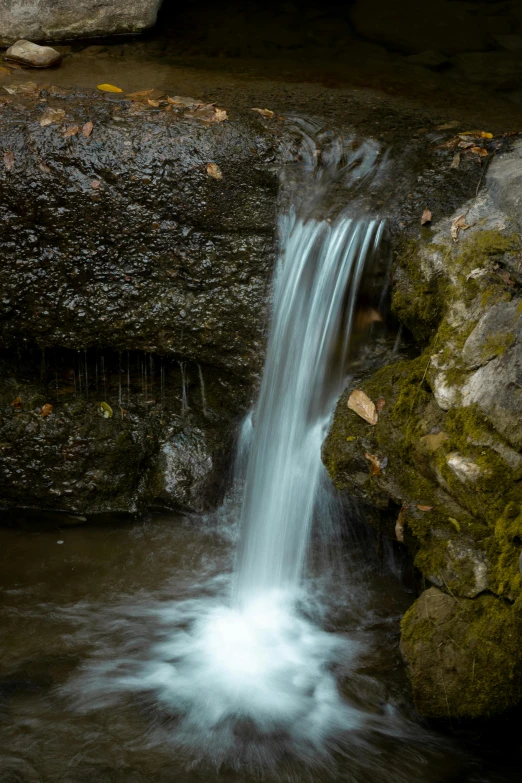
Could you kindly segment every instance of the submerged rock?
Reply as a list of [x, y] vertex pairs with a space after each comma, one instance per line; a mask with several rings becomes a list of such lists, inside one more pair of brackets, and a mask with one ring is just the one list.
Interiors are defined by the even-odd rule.
[[20, 40], [8, 48], [4, 56], [5, 60], [36, 68], [47, 68], [58, 64], [61, 59], [61, 54], [57, 50], [47, 46], [41, 46], [26, 40]]

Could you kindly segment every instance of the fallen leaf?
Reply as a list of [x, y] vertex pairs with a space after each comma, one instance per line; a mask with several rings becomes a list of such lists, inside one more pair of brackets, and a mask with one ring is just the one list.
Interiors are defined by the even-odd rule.
[[459, 143], [459, 137], [456, 137], [446, 142], [442, 143], [441, 143], [435, 146], [435, 149], [453, 149], [457, 147]]
[[456, 121], [451, 121], [444, 124], [440, 125], [435, 128], [438, 131], [453, 129], [459, 128], [460, 122], [455, 120]]
[[92, 133], [93, 129], [93, 125], [92, 121], [89, 121], [83, 125], [82, 129], [82, 133], [84, 137], [89, 138]]
[[59, 123], [64, 119], [66, 112], [62, 109], [58, 109], [47, 107], [43, 113], [40, 122], [40, 126], [44, 127], [48, 126], [54, 123]]
[[191, 111], [185, 113], [185, 117], [193, 118], [208, 123], [221, 122], [227, 119], [227, 110], [215, 108], [212, 104], [204, 104]]
[[494, 138], [492, 133], [478, 130], [474, 130], [476, 131], [462, 132], [458, 136], [469, 136], [477, 138], [490, 139]]
[[73, 125], [66, 129], [65, 134], [64, 132], [64, 137], [71, 137], [77, 135], [79, 131], [79, 126], [77, 125]]
[[39, 163], [39, 168], [42, 172], [47, 174], [51, 172], [51, 168], [47, 165], [43, 163]]
[[449, 517], [448, 520], [455, 528], [459, 534], [461, 532], [461, 528], [459, 522], [454, 518]]
[[2, 66], [0, 66], [0, 75], [11, 75], [11, 71], [9, 68]]
[[221, 170], [217, 164], [213, 163], [208, 163], [206, 169], [208, 175], [216, 179], [222, 179], [223, 175]]
[[386, 401], [384, 397], [379, 397], [377, 400], [376, 405], [375, 403], [376, 407], [377, 413], [380, 413], [384, 408], [386, 404]]
[[398, 514], [395, 526], [395, 531], [396, 539], [400, 542], [404, 542], [404, 527], [407, 508], [404, 504]]
[[460, 230], [464, 230], [470, 227], [465, 223], [465, 217], [463, 214], [452, 220], [451, 227], [451, 236], [453, 241], [457, 242], [458, 240]]
[[437, 125], [435, 129], [436, 130], [452, 130], [459, 127], [460, 123], [458, 120], [452, 120], [449, 122], [445, 122], [444, 125]]
[[53, 405], [48, 403], [42, 406], [41, 413], [42, 417], [46, 417], [50, 415], [51, 414], [53, 409]]
[[4, 161], [4, 165], [7, 171], [10, 172], [13, 168], [15, 159], [14, 157], [14, 153], [9, 150], [4, 153], [3, 159]]
[[461, 160], [461, 153], [457, 152], [454, 156], [452, 160], [452, 162], [450, 166], [450, 169], [455, 169], [459, 168]]
[[38, 91], [38, 86], [35, 82], [30, 81], [18, 84], [4, 85], [4, 89], [10, 94], [14, 95], [18, 94], [23, 95], [35, 95]]
[[419, 511], [426, 512], [428, 512], [432, 510], [434, 508], [431, 506], [418, 504], [416, 507]]
[[378, 423], [378, 416], [375, 404], [373, 402], [362, 390], [356, 389], [351, 393], [347, 403], [348, 407], [368, 423], [374, 426]]
[[472, 148], [474, 146], [474, 142], [464, 141], [460, 141], [457, 146], [461, 149], [467, 150]]
[[92, 180], [94, 181], [91, 181], [91, 188], [96, 190], [100, 188], [100, 181], [96, 180]]
[[477, 279], [487, 274], [487, 270], [483, 268], [474, 268], [466, 277], [466, 281], [470, 280], [471, 279]]
[[432, 214], [430, 210], [426, 208], [423, 213], [421, 219], [421, 225], [425, 225], [432, 222]]
[[134, 93], [126, 93], [126, 97], [134, 101], [138, 101], [149, 96], [153, 93], [153, 87], [151, 89], [133, 92]]
[[156, 108], [160, 106], [160, 102], [157, 100], [148, 99], [146, 103], [152, 107]]
[[251, 110], [258, 113], [263, 116], [270, 119], [274, 117], [275, 116], [275, 112], [271, 110], [264, 108], [266, 109], [260, 108], [252, 108]]
[[488, 156], [488, 152], [485, 148], [477, 146], [473, 146], [472, 148], [471, 146], [471, 152], [478, 155], [482, 157]]
[[191, 97], [177, 96], [171, 97], [167, 98], [168, 103], [176, 106], [191, 107], [207, 105], [201, 101]]
[[375, 455], [365, 452], [364, 456], [370, 463], [370, 475], [375, 476], [381, 474], [381, 462], [379, 458]]
[[101, 402], [100, 407], [103, 413], [103, 417], [106, 418], [112, 418], [113, 416], [113, 410], [109, 404], [105, 402]]
[[14, 409], [19, 409], [22, 407], [21, 402], [21, 397], [19, 396], [13, 400], [11, 404]]
[[116, 86], [109, 84], [103, 83], [105, 84], [101, 84], [97, 85], [97, 89], [101, 91], [112, 93], [122, 93], [123, 91], [122, 89]]

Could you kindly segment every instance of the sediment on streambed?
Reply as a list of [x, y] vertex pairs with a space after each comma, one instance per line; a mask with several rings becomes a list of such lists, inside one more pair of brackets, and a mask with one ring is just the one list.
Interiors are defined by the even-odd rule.
[[[391, 308], [412, 336], [409, 347], [376, 372], [356, 377], [340, 399], [322, 457], [336, 487], [385, 509], [395, 509], [395, 522], [385, 532], [410, 550], [425, 590], [402, 621], [402, 651], [409, 668], [416, 704], [420, 714], [436, 718], [490, 716], [517, 704], [522, 696], [522, 433], [520, 422], [522, 378], [522, 243], [513, 178], [522, 172], [520, 142], [492, 163], [483, 188], [448, 219], [438, 221], [416, 239], [396, 244]], [[381, 400], [377, 424], [368, 424], [346, 405], [354, 388], [361, 388], [373, 401]]]

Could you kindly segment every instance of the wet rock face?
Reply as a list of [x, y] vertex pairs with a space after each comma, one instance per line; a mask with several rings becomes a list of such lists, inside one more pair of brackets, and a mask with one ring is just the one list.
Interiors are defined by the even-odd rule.
[[[134, 511], [144, 506], [201, 510], [219, 501], [236, 423], [248, 407], [263, 359], [267, 298], [275, 252], [277, 186], [276, 141], [256, 116], [209, 125], [183, 116], [186, 109], [167, 111], [121, 98], [52, 93], [3, 104], [1, 147], [8, 154], [0, 171], [3, 267], [0, 273], [2, 376], [0, 387], [0, 491], [2, 506], [25, 505], [77, 512]], [[209, 175], [208, 163], [219, 165], [221, 180]], [[99, 403], [105, 402], [114, 414], [106, 419]], [[53, 405], [51, 415], [41, 416], [45, 404]]]
[[121, 0], [111, 0], [105, 3], [98, 0], [82, 0], [81, 4], [67, 0], [2, 0], [0, 22], [0, 43], [8, 44], [22, 38], [52, 41], [76, 38], [139, 32], [154, 25], [161, 0], [134, 0], [128, 3]]
[[[513, 649], [505, 660], [501, 653], [501, 633], [511, 640], [522, 601], [520, 562], [522, 547], [522, 440], [520, 426], [521, 395], [522, 293], [519, 265], [522, 249], [518, 209], [519, 191], [512, 185], [520, 162], [520, 142], [516, 142], [491, 163], [483, 190], [449, 217], [434, 224], [432, 231], [397, 247], [393, 277], [392, 308], [417, 339], [417, 357], [397, 356], [386, 366], [355, 379], [340, 399], [323, 451], [324, 461], [337, 487], [396, 514], [395, 536], [409, 549], [424, 580], [440, 589], [423, 594], [407, 615], [403, 627], [403, 650], [408, 661], [417, 706], [423, 714], [436, 717], [480, 716], [503, 710], [520, 699], [519, 660]], [[483, 699], [466, 676], [473, 659], [478, 666], [481, 633], [493, 651], [489, 665], [492, 682], [498, 683], [499, 697], [489, 690]], [[348, 408], [348, 399], [354, 387], [362, 389], [371, 400], [386, 400], [375, 425], [369, 425]], [[443, 616], [426, 627], [425, 610], [429, 597], [448, 614], [447, 634]], [[497, 641], [475, 627], [479, 617], [490, 619]], [[435, 664], [439, 644], [446, 645], [438, 675]], [[440, 697], [443, 679], [448, 688], [448, 702]], [[383, 468], [371, 472], [368, 455]], [[457, 233], [454, 226], [464, 217], [464, 226]]]
[[[2, 238], [0, 244], [4, 262], [0, 276], [0, 297], [4, 308], [0, 336], [4, 347], [34, 343], [82, 349], [94, 345], [175, 355], [228, 368], [242, 378], [260, 369], [266, 293], [274, 256], [277, 175], [268, 170], [274, 159], [273, 140], [263, 133], [260, 122], [239, 120], [210, 125], [152, 109], [137, 115], [132, 101], [104, 100], [51, 100], [67, 114], [45, 128], [40, 125], [47, 103], [41, 102], [27, 110], [11, 105], [1, 107], [3, 148], [13, 153], [13, 166], [0, 168]], [[65, 135], [69, 126], [81, 128], [88, 122], [94, 123], [91, 135]], [[207, 174], [207, 164], [216, 163], [224, 175], [219, 181]]]

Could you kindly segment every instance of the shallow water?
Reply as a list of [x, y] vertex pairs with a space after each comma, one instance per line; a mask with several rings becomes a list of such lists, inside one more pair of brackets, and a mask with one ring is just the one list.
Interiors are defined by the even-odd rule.
[[[231, 502], [214, 517], [190, 518], [155, 515], [126, 524], [114, 519], [101, 524], [79, 527], [60, 526], [58, 517], [45, 524], [37, 518], [23, 528], [0, 528], [3, 642], [0, 663], [0, 781], [71, 783], [157, 782], [215, 780], [248, 782], [263, 779], [412, 782], [417, 781], [518, 781], [517, 769], [503, 771], [498, 758], [491, 762], [471, 757], [454, 742], [428, 731], [415, 720], [398, 648], [398, 620], [412, 598], [402, 590], [392, 556], [377, 559], [374, 535], [359, 527], [343, 533], [343, 554], [327, 568], [320, 563], [321, 580], [310, 576], [292, 625], [286, 626], [287, 641], [309, 635], [308, 655], [314, 658], [314, 644], [327, 644], [344, 652], [321, 678], [333, 678], [341, 688], [344, 706], [353, 714], [353, 727], [319, 753], [305, 742], [297, 753], [295, 741], [269, 729], [261, 739], [248, 723], [235, 722], [233, 750], [220, 755], [220, 732], [231, 729], [223, 723], [205, 744], [194, 727], [180, 725], [180, 714], [165, 697], [164, 688], [119, 689], [115, 699], [109, 686], [112, 675], [135, 677], [156, 659], [158, 647], [172, 639], [173, 632], [191, 634], [204, 614], [213, 612], [230, 645], [211, 659], [237, 670], [243, 648], [230, 643], [230, 621], [220, 608], [228, 592], [235, 543], [237, 507]], [[281, 651], [271, 647], [263, 624], [257, 626], [271, 666], [281, 661]], [[220, 688], [218, 678], [202, 682], [210, 702]], [[268, 713], [273, 716], [274, 704], [267, 704]]]

